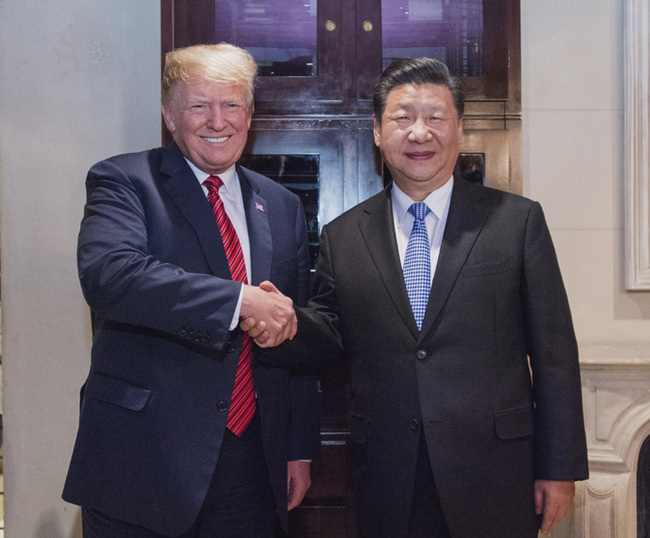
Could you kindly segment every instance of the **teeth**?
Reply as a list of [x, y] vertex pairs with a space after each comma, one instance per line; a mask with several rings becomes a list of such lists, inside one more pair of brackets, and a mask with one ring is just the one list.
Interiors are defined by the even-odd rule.
[[211, 143], [216, 143], [225, 142], [228, 138], [226, 135], [225, 137], [215, 138], [205, 137], [201, 137], [205, 140]]

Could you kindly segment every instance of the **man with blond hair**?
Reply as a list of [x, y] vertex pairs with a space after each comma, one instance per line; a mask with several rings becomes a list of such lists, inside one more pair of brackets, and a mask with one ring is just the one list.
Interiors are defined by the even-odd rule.
[[[90, 372], [82, 390], [79, 430], [63, 495], [65, 500], [81, 506], [85, 538], [162, 537], [272, 537], [278, 520], [287, 527], [287, 510], [299, 505], [309, 485], [309, 462], [319, 446], [315, 379], [270, 367], [258, 360], [259, 351], [238, 325], [247, 316], [263, 321], [270, 339], [277, 343], [294, 336], [297, 322], [292, 304], [305, 304], [309, 293], [308, 237], [300, 199], [273, 181], [237, 164], [245, 145], [253, 111], [253, 85], [257, 67], [249, 52], [228, 44], [193, 46], [168, 53], [162, 83], [162, 114], [175, 142], [169, 147], [113, 157], [93, 166], [86, 177], [87, 202], [79, 236], [78, 265], [81, 285], [93, 317], [93, 342]], [[265, 292], [258, 284], [271, 280], [281, 293]]]

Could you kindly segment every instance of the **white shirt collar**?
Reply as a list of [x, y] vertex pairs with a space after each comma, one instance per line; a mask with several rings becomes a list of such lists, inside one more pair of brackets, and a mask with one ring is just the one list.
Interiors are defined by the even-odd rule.
[[[451, 195], [453, 188], [453, 175], [443, 186], [435, 190], [427, 196], [423, 202], [428, 206], [431, 211], [441, 222], [445, 222], [448, 214]], [[391, 194], [394, 214], [398, 219], [399, 226], [406, 217], [409, 207], [415, 202], [407, 195], [393, 182]]]
[[[236, 166], [234, 165], [224, 172], [219, 174], [218, 175], [222, 180], [227, 191], [232, 194], [239, 192], [239, 184], [237, 179]], [[197, 179], [201, 185], [210, 175], [197, 168], [192, 162], [187, 159], [185, 159], [197, 178]]]

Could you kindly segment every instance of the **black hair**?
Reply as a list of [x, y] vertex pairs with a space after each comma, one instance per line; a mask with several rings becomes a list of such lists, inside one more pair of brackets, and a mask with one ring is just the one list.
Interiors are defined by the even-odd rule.
[[425, 84], [434, 84], [444, 86], [450, 90], [454, 106], [460, 119], [464, 116], [465, 95], [462, 83], [459, 79], [451, 75], [446, 65], [435, 59], [424, 57], [420, 58], [407, 58], [395, 60], [384, 71], [376, 84], [373, 96], [373, 111], [377, 120], [381, 123], [381, 118], [385, 109], [388, 94], [396, 87], [408, 84], [420, 85]]

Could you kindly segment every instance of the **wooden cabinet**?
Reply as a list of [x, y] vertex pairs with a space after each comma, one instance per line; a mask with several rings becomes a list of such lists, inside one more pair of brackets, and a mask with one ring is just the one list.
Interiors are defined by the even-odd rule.
[[[393, 57], [431, 55], [446, 62], [454, 74], [463, 78], [467, 96], [463, 142], [456, 172], [469, 179], [507, 191], [521, 193], [521, 113], [519, 0], [161, 0], [162, 52], [197, 43], [231, 42], [248, 49], [257, 59], [261, 72], [256, 90], [256, 109], [243, 161], [281, 182], [302, 196], [307, 212], [314, 260], [317, 252], [318, 229], [338, 215], [383, 188], [385, 172], [372, 137], [372, 92], [377, 77]], [[313, 484], [302, 506], [290, 513], [293, 537], [351, 538], [357, 535], [349, 468], [349, 374], [347, 366], [340, 363], [321, 376], [322, 438], [323, 453], [313, 466]], [[292, 169], [303, 167], [299, 180]]]
[[463, 78], [472, 110], [485, 114], [520, 114], [519, 0], [162, 0], [162, 51], [203, 42], [232, 42], [251, 51], [260, 65], [260, 77], [256, 91], [256, 106], [259, 114], [366, 114], [371, 112], [370, 101], [375, 80], [392, 58], [428, 54], [446, 62], [453, 73]]

